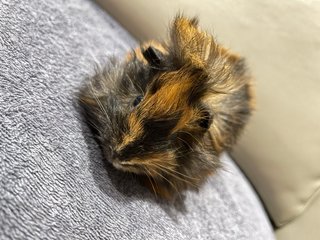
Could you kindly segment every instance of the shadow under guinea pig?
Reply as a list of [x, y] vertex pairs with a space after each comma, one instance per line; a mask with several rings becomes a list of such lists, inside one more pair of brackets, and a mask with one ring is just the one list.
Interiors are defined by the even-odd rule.
[[83, 136], [87, 146], [87, 150], [90, 162], [89, 165], [89, 169], [96, 185], [103, 193], [119, 201], [124, 201], [124, 198], [133, 200], [138, 199], [149, 202], [153, 202], [162, 208], [172, 220], [176, 221], [175, 211], [182, 213], [186, 212], [185, 202], [184, 204], [185, 197], [183, 193], [179, 193], [174, 200], [167, 200], [159, 198], [149, 191], [149, 189], [142, 185], [137, 175], [132, 173], [119, 171], [113, 167], [111, 163], [106, 160], [99, 143], [94, 134], [94, 129], [87, 123], [84, 110], [79, 103], [77, 97], [73, 102], [73, 106], [77, 115], [78, 120], [79, 120]]

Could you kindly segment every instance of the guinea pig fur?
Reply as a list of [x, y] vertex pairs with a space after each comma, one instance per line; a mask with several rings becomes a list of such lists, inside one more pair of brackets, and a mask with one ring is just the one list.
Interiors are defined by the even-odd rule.
[[134, 173], [141, 177], [143, 183], [158, 196], [166, 198], [171, 198], [185, 189], [198, 189], [208, 176], [216, 171], [220, 167], [219, 157], [220, 153], [231, 148], [247, 122], [253, 109], [252, 78], [247, 72], [244, 59], [218, 44], [212, 36], [199, 28], [197, 18], [188, 19], [180, 15], [174, 19], [170, 28], [168, 40], [161, 42], [152, 41], [141, 44], [138, 48], [128, 54], [126, 59], [122, 63], [112, 58], [107, 65], [87, 81], [80, 94], [80, 102], [83, 107], [88, 123], [92, 126], [106, 158], [114, 167], [120, 170]]

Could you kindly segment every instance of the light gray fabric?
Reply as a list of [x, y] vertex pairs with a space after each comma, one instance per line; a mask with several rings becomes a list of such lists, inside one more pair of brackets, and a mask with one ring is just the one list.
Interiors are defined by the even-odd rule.
[[82, 119], [74, 99], [74, 94], [82, 81], [93, 72], [94, 62], [100, 62], [111, 54], [121, 55], [137, 43], [105, 13], [91, 1], [79, 0], [25, 1], [7, 0], [1, 2], [0, 9], [0, 200], [0, 239], [222, 239], [273, 239], [271, 228], [258, 199], [241, 173], [227, 156], [223, 157], [224, 169], [210, 179], [200, 192], [187, 192], [184, 199], [173, 205], [155, 200], [152, 194], [138, 184], [135, 179], [115, 170], [110, 165], [104, 166], [100, 150], [91, 133]]

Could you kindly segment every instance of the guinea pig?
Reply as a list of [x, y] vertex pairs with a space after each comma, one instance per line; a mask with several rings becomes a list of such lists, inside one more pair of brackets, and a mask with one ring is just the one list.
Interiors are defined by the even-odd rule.
[[127, 55], [126, 59], [120, 62], [112, 58], [103, 69], [97, 70], [96, 74], [88, 80], [80, 92], [80, 102], [83, 107], [88, 122], [92, 127], [101, 146], [105, 157], [116, 169], [137, 174], [145, 185], [158, 196], [170, 198], [187, 189], [198, 189], [204, 181], [220, 167], [219, 155], [233, 146], [252, 113], [254, 100], [252, 86], [252, 77], [248, 73], [244, 59], [218, 44], [214, 37], [199, 28], [197, 18], [188, 18], [178, 15], [173, 21], [170, 27], [168, 40], [162, 42], [152, 41], [144, 43]]

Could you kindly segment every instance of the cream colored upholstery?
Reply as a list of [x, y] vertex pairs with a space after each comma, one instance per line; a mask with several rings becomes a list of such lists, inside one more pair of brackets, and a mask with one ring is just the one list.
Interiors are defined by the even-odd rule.
[[[199, 16], [201, 26], [216, 35], [220, 42], [246, 57], [248, 63], [256, 79], [257, 95], [257, 111], [233, 154], [236, 160], [247, 175], [259, 193], [272, 219], [277, 227], [283, 227], [278, 230], [279, 239], [300, 239], [293, 236], [303, 236], [307, 231], [317, 233], [319, 237], [320, 209], [313, 201], [319, 196], [320, 180], [320, 1], [302, 0], [239, 1], [185, 0], [174, 1], [168, 0], [159, 1], [137, 0], [133, 1], [117, 0], [98, 0], [104, 7], [138, 39], [143, 40], [165, 36], [168, 22], [179, 10], [190, 16]], [[291, 238], [290, 232], [296, 232]]]
[[316, 240], [320, 239], [319, 214], [320, 216], [320, 196], [318, 195], [314, 200], [311, 206], [305, 209], [304, 213], [290, 222], [278, 229], [277, 228], [276, 235], [277, 239], [284, 240]]

